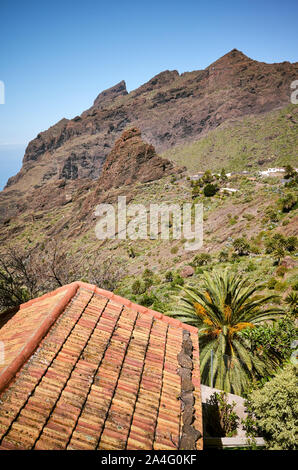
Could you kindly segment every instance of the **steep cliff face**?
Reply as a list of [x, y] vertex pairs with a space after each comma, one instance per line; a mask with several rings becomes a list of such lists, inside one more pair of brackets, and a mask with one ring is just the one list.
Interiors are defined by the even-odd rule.
[[234, 49], [205, 69], [181, 74], [176, 71], [164, 71], [134, 91], [127, 93], [126, 86], [124, 81], [103, 92], [96, 98], [92, 107], [72, 120], [63, 119], [48, 130], [39, 134], [28, 146], [24, 158], [23, 167], [19, 174], [9, 180], [8, 185], [24, 189], [63, 177], [67, 179], [84, 178], [99, 178], [103, 164], [119, 135], [129, 126], [135, 125], [140, 129], [145, 140], [152, 144], [159, 153], [177, 145], [192, 142], [229, 119], [238, 118], [250, 114], [260, 114], [290, 103], [290, 83], [298, 76], [298, 63], [266, 64], [252, 60], [239, 51]]
[[126, 195], [135, 189], [135, 183], [144, 183], [158, 180], [168, 175], [181, 173], [184, 169], [177, 166], [170, 161], [157, 155], [154, 147], [143, 140], [139, 129], [132, 127], [122, 133], [121, 137], [116, 141], [103, 166], [100, 177], [97, 181], [89, 179], [77, 178], [78, 166], [75, 157], [66, 161], [59, 179], [48, 180], [47, 184], [37, 185], [23, 194], [18, 191], [2, 191], [3, 205], [0, 204], [0, 221], [7, 220], [11, 217], [18, 217], [28, 213], [33, 220], [37, 214], [55, 210], [59, 211], [62, 207], [80, 199], [81, 203], [79, 212], [76, 217], [86, 220], [92, 213], [94, 207], [102, 200], [107, 201], [115, 189], [125, 187]]
[[146, 143], [142, 140], [140, 129], [132, 128], [122, 133], [120, 138], [116, 141], [114, 148], [108, 156], [103, 166], [101, 174], [98, 183], [99, 188], [103, 190], [120, 187], [124, 185], [129, 185], [135, 182], [147, 182], [157, 180], [170, 174], [178, 171], [170, 161], [160, 157], [156, 154], [154, 146]]

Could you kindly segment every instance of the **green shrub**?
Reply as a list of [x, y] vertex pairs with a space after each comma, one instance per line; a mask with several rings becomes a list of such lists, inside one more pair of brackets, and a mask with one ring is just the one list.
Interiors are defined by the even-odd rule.
[[293, 188], [297, 189], [298, 183], [298, 174], [296, 171], [296, 176], [295, 176], [288, 181], [285, 185], [286, 188]]
[[221, 263], [227, 262], [229, 259], [229, 253], [227, 251], [223, 250], [219, 253], [218, 257], [218, 261]]
[[261, 251], [259, 247], [256, 243], [250, 243], [250, 249], [251, 253], [256, 254], [260, 254]]
[[142, 276], [144, 285], [144, 289], [146, 290], [153, 285], [153, 273], [150, 269], [146, 268], [143, 273]]
[[196, 267], [198, 268], [195, 268], [195, 274], [200, 275], [204, 273], [204, 268], [200, 267]]
[[296, 249], [298, 244], [298, 240], [296, 236], [291, 236], [286, 239], [286, 247], [287, 251], [292, 252], [294, 252]]
[[282, 211], [288, 213], [286, 212], [290, 212], [296, 206], [297, 202], [297, 198], [293, 193], [289, 193], [285, 195], [285, 197], [280, 200]]
[[211, 183], [208, 183], [203, 189], [204, 196], [208, 197], [212, 197], [213, 196], [218, 192], [219, 188], [215, 185]]
[[284, 178], [286, 179], [295, 178], [297, 175], [297, 173], [295, 169], [289, 164], [288, 164], [283, 167], [285, 171], [285, 173]]
[[141, 298], [140, 302], [142, 306], [148, 307], [152, 305], [155, 301], [156, 300], [156, 296], [154, 294], [150, 293], [144, 293], [144, 294]]
[[237, 433], [237, 429], [239, 421], [239, 416], [235, 413], [234, 409], [236, 405], [236, 402], [229, 404], [227, 400], [227, 396], [225, 392], [219, 392], [221, 393], [214, 392], [206, 402], [205, 413], [205, 417], [207, 426], [207, 432], [213, 436], [218, 437], [232, 437]]
[[166, 282], [172, 282], [173, 280], [173, 275], [172, 271], [168, 271], [167, 273], [166, 271], [165, 278]]
[[292, 347], [291, 349], [292, 342], [297, 338], [297, 331], [294, 320], [288, 314], [276, 321], [271, 326], [270, 324], [258, 325], [251, 329], [246, 329], [241, 332], [241, 335], [249, 341], [251, 352], [257, 351], [261, 355], [270, 356], [277, 366], [279, 365], [284, 361], [289, 359], [292, 353]]
[[251, 272], [256, 270], [256, 265], [251, 261], [249, 261], [249, 262], [245, 269], [246, 272]]
[[249, 254], [250, 252], [250, 246], [248, 242], [244, 237], [240, 237], [240, 238], [235, 239], [233, 243], [233, 247], [235, 251], [235, 253], [239, 256], [245, 256]]
[[153, 272], [150, 269], [146, 268], [143, 272], [142, 276], [144, 280], [146, 278], [151, 278], [153, 276]]
[[192, 188], [192, 197], [193, 199], [198, 197], [200, 194], [200, 186], [198, 185], [194, 185]]
[[164, 313], [169, 309], [169, 304], [160, 300], [156, 298], [153, 303], [151, 307], [154, 310], [159, 312]]
[[173, 278], [173, 281], [171, 283], [172, 287], [179, 286], [177, 285], [183, 286], [184, 284], [184, 280], [179, 274], [175, 274]]
[[297, 450], [298, 446], [297, 416], [298, 412], [298, 392], [297, 369], [293, 364], [288, 364], [285, 368], [277, 373], [275, 377], [264, 385], [261, 389], [252, 391], [248, 397], [246, 405], [249, 413], [250, 425], [248, 431], [257, 435], [263, 435], [269, 450]]
[[268, 280], [267, 284], [267, 288], [271, 290], [274, 290], [276, 285], [277, 281], [275, 278], [272, 277]]
[[201, 178], [204, 183], [213, 183], [211, 182], [215, 179], [214, 178], [211, 171], [210, 170], [206, 170], [204, 174]]
[[151, 278], [145, 278], [144, 281], [144, 289], [146, 290], [150, 288], [153, 284], [153, 279]]
[[279, 233], [275, 233], [272, 237], [266, 239], [265, 244], [266, 249], [266, 253], [269, 254], [276, 252], [278, 250], [282, 250], [285, 252], [293, 252], [297, 249], [298, 240], [296, 236], [285, 237], [285, 236]]
[[287, 283], [288, 282], [277, 281], [275, 285], [275, 290], [281, 292], [286, 290], [288, 286]]
[[278, 222], [280, 217], [277, 211], [277, 210], [274, 209], [270, 207], [269, 209], [268, 207], [265, 213], [264, 222], [270, 221], [275, 223]]
[[253, 214], [249, 214], [250, 213], [246, 214], [243, 214], [243, 218], [244, 218], [249, 221], [254, 220], [254, 218], [255, 218]]
[[238, 254], [235, 252], [233, 252], [231, 256], [231, 263], [238, 263], [240, 262], [240, 258]]
[[138, 279], [133, 282], [132, 287], [131, 289], [133, 294], [138, 295], [143, 294], [145, 291], [146, 290], [144, 284]]
[[229, 225], [235, 225], [237, 222], [239, 218], [237, 215], [233, 216], [230, 215], [232, 214], [228, 214], [228, 216], [229, 222], [228, 220]]
[[227, 181], [228, 177], [227, 178], [226, 172], [224, 168], [223, 167], [220, 173], [220, 180], [223, 182]]
[[298, 291], [298, 281], [295, 281], [292, 285], [292, 289], [295, 291]]
[[197, 255], [196, 255], [193, 260], [190, 264], [194, 267], [197, 267], [206, 265], [210, 263], [212, 259], [211, 255], [207, 253], [201, 253]]
[[286, 266], [279, 266], [276, 270], [276, 275], [278, 275], [280, 277], [284, 277], [285, 274], [288, 270]]

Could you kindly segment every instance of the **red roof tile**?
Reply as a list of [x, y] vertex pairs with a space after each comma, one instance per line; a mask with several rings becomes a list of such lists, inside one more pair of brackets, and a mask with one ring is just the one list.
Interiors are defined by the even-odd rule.
[[181, 385], [178, 356], [186, 338], [192, 342], [193, 351], [192, 356], [193, 368], [191, 372], [192, 381], [193, 419], [192, 427], [198, 432], [195, 444], [196, 448], [202, 448], [202, 439], [199, 435], [202, 431], [198, 337], [196, 328], [187, 325], [92, 285], [77, 282], [22, 305], [19, 310], [0, 330], [0, 341], [4, 343], [5, 361], [0, 366], [0, 449], [171, 449], [181, 448], [181, 442], [189, 442], [183, 438], [183, 392]]

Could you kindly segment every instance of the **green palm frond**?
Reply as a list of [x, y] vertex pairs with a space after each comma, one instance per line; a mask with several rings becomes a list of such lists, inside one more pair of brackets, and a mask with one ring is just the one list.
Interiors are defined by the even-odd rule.
[[243, 278], [227, 270], [220, 272], [215, 271], [205, 274], [199, 287], [179, 287], [179, 294], [175, 296], [175, 308], [168, 314], [198, 328], [200, 341], [200, 355], [202, 382], [210, 384], [211, 353], [213, 357], [214, 386], [228, 392], [241, 393], [251, 379], [265, 374], [274, 368], [275, 360], [264, 351], [260, 354], [256, 351], [252, 352], [250, 347], [239, 334], [242, 329], [251, 328], [261, 323], [274, 320], [284, 314], [283, 310], [273, 304], [278, 298], [273, 295], [268, 296], [260, 295], [260, 292], [263, 288], [262, 284], [251, 284], [247, 278]]

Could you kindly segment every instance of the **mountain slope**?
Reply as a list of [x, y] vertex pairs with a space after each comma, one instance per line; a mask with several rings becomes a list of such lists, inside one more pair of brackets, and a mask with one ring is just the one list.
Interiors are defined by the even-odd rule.
[[[61, 181], [73, 182], [73, 186], [79, 187], [82, 181], [98, 179], [101, 173], [107, 157], [116, 141], [126, 128], [134, 126], [140, 129], [144, 140], [155, 147], [158, 153], [165, 152], [168, 159], [175, 159], [176, 148], [182, 148], [205, 137], [233, 120], [240, 121], [247, 116], [259, 116], [261, 125], [263, 116], [276, 109], [289, 104], [290, 84], [298, 75], [298, 63], [266, 64], [252, 60], [239, 51], [234, 49], [204, 70], [183, 73], [179, 75], [178, 71], [164, 71], [134, 91], [128, 93], [124, 81], [101, 93], [95, 100], [91, 108], [71, 120], [63, 119], [46, 131], [40, 133], [28, 146], [26, 150], [21, 171], [9, 180], [6, 189], [0, 193], [0, 221], [17, 214], [23, 205], [23, 201], [35, 191], [42, 200], [50, 190], [48, 185], [59, 185]], [[199, 166], [217, 167], [202, 151], [198, 162], [193, 168], [186, 158], [176, 160], [197, 170]], [[251, 156], [236, 145], [236, 158], [240, 161], [239, 166], [244, 166]], [[226, 152], [220, 166], [231, 158]], [[203, 141], [197, 145], [204, 147]]]
[[[116, 142], [103, 167], [99, 180], [81, 179], [63, 179], [50, 181], [46, 184], [28, 191], [22, 198], [16, 198], [15, 214], [2, 223], [0, 231], [0, 259], [5, 260], [12, 247], [27, 253], [40, 276], [41, 282], [47, 285], [55, 279], [65, 279], [64, 283], [75, 279], [96, 280], [101, 286], [104, 281], [113, 289], [121, 282], [122, 293], [131, 299], [136, 294], [133, 284], [146, 268], [157, 274], [156, 283], [137, 299], [145, 305], [154, 302], [156, 292], [165, 292], [162, 301], [167, 303], [170, 285], [165, 276], [167, 271], [180, 272], [193, 261], [197, 252], [185, 251], [185, 239], [151, 237], [147, 227], [148, 237], [134, 240], [113, 238], [105, 240], [97, 239], [95, 230], [98, 219], [95, 210], [99, 203], [113, 204], [117, 215], [118, 196], [126, 196], [127, 203], [143, 204], [149, 214], [151, 203], [169, 204], [202, 203], [204, 207], [204, 239], [202, 251], [212, 256], [212, 263], [216, 264], [221, 250], [228, 254], [230, 262], [225, 262], [229, 269], [249, 272], [253, 279], [269, 282], [278, 273], [272, 257], [265, 255], [265, 242], [278, 231], [288, 237], [297, 235], [298, 214], [296, 206], [289, 212], [280, 211], [281, 199], [290, 193], [282, 178], [265, 178], [246, 175], [234, 175], [226, 181], [218, 181], [219, 186], [232, 188], [237, 191], [231, 194], [221, 190], [213, 197], [205, 197], [203, 192], [194, 199], [192, 184], [186, 174], [167, 160], [160, 158], [150, 144], [144, 143], [138, 130], [134, 128], [124, 132]], [[252, 256], [233, 259], [233, 241], [240, 237], [247, 237], [252, 249]], [[297, 285], [297, 269], [287, 268], [287, 281], [277, 284], [285, 296], [291, 286]], [[298, 262], [291, 258], [285, 261], [295, 267]], [[193, 276], [195, 283], [199, 277]]]
[[289, 103], [290, 83], [298, 76], [298, 63], [266, 64], [252, 60], [237, 50], [233, 50], [205, 69], [181, 74], [176, 71], [165, 71], [129, 94], [126, 90], [125, 82], [121, 82], [98, 96], [90, 109], [71, 120], [63, 119], [48, 130], [39, 134], [27, 147], [21, 172], [9, 180], [8, 186], [14, 186], [23, 190], [34, 184], [43, 184], [50, 180], [59, 179], [98, 178], [104, 161], [118, 136], [127, 126], [136, 125], [141, 131], [145, 140], [154, 145], [158, 152], [196, 140], [210, 130], [214, 129], [227, 120], [241, 117], [250, 114], [260, 114]]
[[208, 169], [219, 171], [224, 167], [227, 171], [234, 171], [258, 169], [272, 167], [279, 167], [288, 164], [298, 167], [298, 147], [297, 143], [298, 129], [298, 107], [294, 105], [289, 105], [280, 110], [276, 110], [257, 116], [252, 115], [239, 119], [229, 120], [194, 142], [167, 150], [162, 155], [181, 165], [185, 165], [189, 171], [194, 172], [204, 171]]

